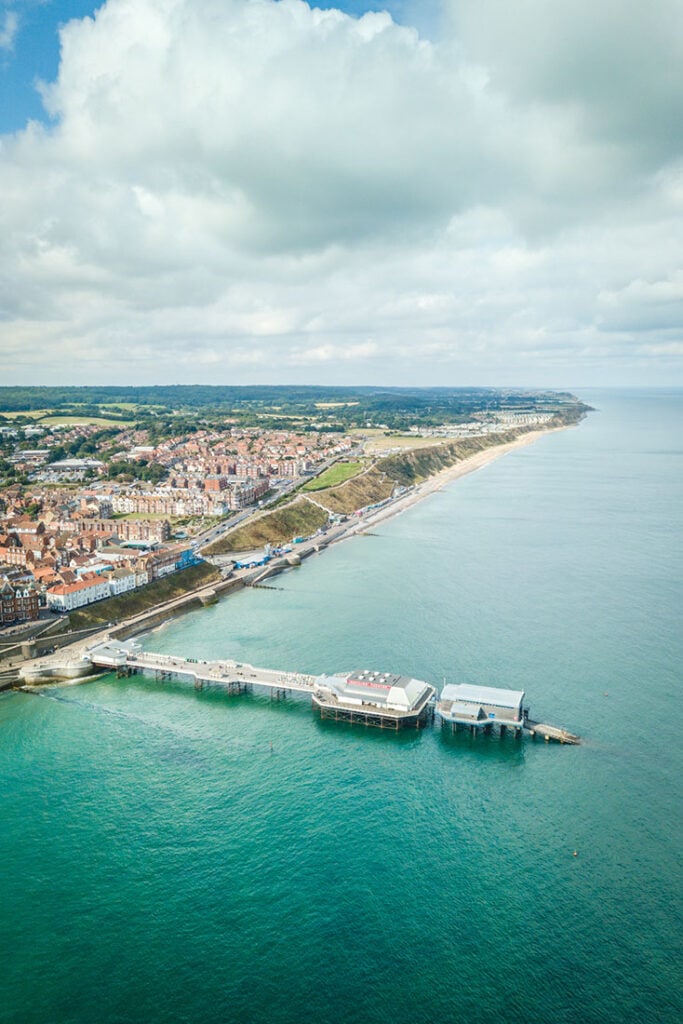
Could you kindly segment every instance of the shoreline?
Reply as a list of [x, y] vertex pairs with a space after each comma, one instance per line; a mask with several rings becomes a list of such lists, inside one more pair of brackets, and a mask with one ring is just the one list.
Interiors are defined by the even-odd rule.
[[[231, 577], [223, 583], [188, 593], [166, 604], [117, 622], [115, 626], [104, 627], [85, 641], [81, 639], [65, 645], [60, 650], [57, 664], [37, 658], [16, 666], [19, 686], [39, 686], [65, 682], [55, 675], [54, 679], [46, 678], [34, 684], [23, 682], [19, 674], [22, 670], [58, 668], [59, 664], [76, 661], [85, 649], [111, 637], [125, 635], [125, 640], [142, 636], [164, 626], [174, 618], [187, 612], [198, 610], [197, 601], [201, 607], [200, 595], [212, 589], [219, 599], [243, 589], [257, 579], [273, 578], [292, 566], [272, 565], [270, 573], [262, 568], [246, 573], [241, 577]], [[316, 544], [313, 538], [300, 547], [302, 562], [313, 554], [320, 554], [329, 546], [365, 533], [368, 528], [400, 514], [459, 478], [479, 470], [512, 451], [528, 446], [544, 436], [570, 428], [571, 424], [541, 430], [529, 431], [509, 442], [492, 446], [436, 473], [386, 505], [343, 527], [338, 534]], [[89, 682], [94, 677], [86, 676], [77, 682]]]
[[527, 432], [514, 440], [500, 445], [492, 446], [440, 471], [422, 482], [387, 506], [372, 513], [361, 523], [354, 524], [339, 541], [358, 532], [363, 532], [361, 528], [369, 523], [377, 523], [399, 514], [432, 494], [442, 490], [449, 484], [462, 477], [482, 469], [499, 458], [513, 451], [528, 446], [544, 436], [568, 429], [574, 424]]

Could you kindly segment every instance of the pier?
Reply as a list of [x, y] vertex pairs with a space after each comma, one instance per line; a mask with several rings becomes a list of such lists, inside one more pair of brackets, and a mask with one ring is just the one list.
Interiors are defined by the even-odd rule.
[[107, 640], [84, 649], [80, 660], [61, 663], [45, 663], [22, 670], [23, 681], [30, 685], [83, 676], [94, 670], [115, 672], [121, 678], [141, 673], [160, 681], [179, 680], [192, 683], [196, 690], [218, 687], [231, 694], [242, 694], [258, 688], [268, 692], [272, 701], [280, 701], [292, 694], [309, 695], [312, 705], [322, 719], [385, 729], [420, 728], [434, 721], [435, 716], [453, 731], [464, 728], [474, 735], [490, 735], [495, 728], [501, 738], [509, 732], [519, 739], [526, 730], [532, 737], [567, 744], [578, 744], [581, 738], [564, 729], [529, 719], [523, 692], [487, 687], [448, 684], [444, 687], [438, 701], [435, 687], [421, 680], [395, 674], [364, 669], [332, 675], [316, 675], [261, 668], [229, 659], [210, 661], [145, 651], [134, 641]]

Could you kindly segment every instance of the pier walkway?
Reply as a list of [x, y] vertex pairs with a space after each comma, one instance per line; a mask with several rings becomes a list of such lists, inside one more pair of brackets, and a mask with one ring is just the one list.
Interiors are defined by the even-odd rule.
[[143, 651], [127, 644], [110, 642], [91, 649], [87, 656], [94, 667], [113, 669], [120, 673], [144, 672], [154, 674], [159, 680], [177, 677], [192, 680], [198, 689], [210, 684], [223, 686], [232, 691], [241, 691], [254, 685], [269, 688], [273, 696], [281, 696], [289, 692], [305, 693], [311, 695], [316, 691], [316, 676], [260, 668], [226, 659], [218, 661], [205, 661]]

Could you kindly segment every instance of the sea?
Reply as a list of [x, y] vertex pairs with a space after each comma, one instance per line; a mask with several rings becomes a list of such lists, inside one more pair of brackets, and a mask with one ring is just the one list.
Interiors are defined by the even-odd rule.
[[319, 720], [304, 697], [271, 702], [267, 694], [233, 695], [137, 676], [0, 696], [0, 1022], [17, 1024], [433, 1024], [454, 1021], [517, 1024], [673, 1024], [681, 1021], [682, 822], [683, 391], [588, 391], [579, 396], [596, 409], [578, 427], [546, 436], [451, 484], [365, 535], [345, 541], [270, 582], [277, 589], [244, 591], [147, 634], [145, 648], [202, 659], [231, 658], [261, 666], [316, 673], [369, 667], [409, 674], [435, 683], [464, 682], [523, 689], [533, 718], [566, 727], [584, 738], [578, 747], [451, 733], [436, 727], [395, 733]]

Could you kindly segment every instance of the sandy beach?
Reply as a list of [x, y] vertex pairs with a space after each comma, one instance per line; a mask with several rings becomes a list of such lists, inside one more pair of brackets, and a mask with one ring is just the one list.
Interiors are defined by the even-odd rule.
[[393, 501], [388, 505], [365, 517], [362, 522], [351, 528], [344, 536], [363, 531], [369, 526], [399, 514], [431, 494], [440, 490], [448, 484], [470, 473], [480, 470], [497, 459], [510, 452], [530, 445], [541, 437], [568, 428], [563, 426], [527, 432], [513, 441], [486, 449], [434, 475]]
[[[461, 477], [479, 470], [508, 453], [531, 444], [543, 436], [567, 428], [558, 427], [544, 430], [529, 431], [511, 442], [486, 449], [445, 469], [394, 499], [382, 507], [338, 528], [328, 539], [327, 544], [331, 545], [366, 532], [368, 528], [397, 515]], [[79, 658], [89, 646], [125, 629], [127, 636], [137, 635], [150, 631], [150, 622], [165, 608], [157, 606], [131, 618], [119, 620], [114, 629], [108, 626], [86, 640], [79, 640], [64, 646], [56, 657], [47, 662], [40, 659], [25, 661], [22, 667], [26, 669], [30, 667], [48, 668], [53, 664]], [[166, 603], [169, 619], [179, 612], [188, 599], [214, 587], [205, 587]], [[312, 538], [302, 544], [299, 550], [303, 556], [320, 550], [317, 546], [319, 538]], [[244, 583], [260, 576], [259, 570], [242, 570], [234, 575]], [[139, 626], [132, 633], [129, 628], [134, 625]], [[275, 570], [282, 572], [284, 567]], [[194, 606], [188, 605], [187, 611]]]

